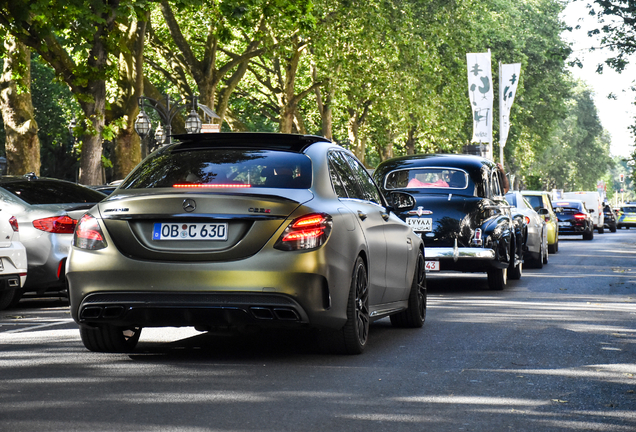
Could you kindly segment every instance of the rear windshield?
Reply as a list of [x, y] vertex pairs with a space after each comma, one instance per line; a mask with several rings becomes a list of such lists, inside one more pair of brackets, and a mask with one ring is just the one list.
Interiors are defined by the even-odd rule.
[[43, 180], [7, 182], [1, 187], [31, 205], [46, 204], [89, 203], [95, 203], [100, 201], [105, 198], [105, 195], [88, 188], [72, 183], [61, 181]]
[[394, 171], [388, 174], [385, 181], [385, 189], [389, 190], [394, 189], [412, 189], [433, 188], [466, 189], [468, 185], [468, 176], [465, 171], [448, 168], [419, 168], [415, 169]]
[[575, 213], [579, 212], [583, 210], [583, 206], [581, 203], [571, 202], [552, 202], [555, 212], [560, 213]]
[[243, 149], [211, 149], [189, 149], [158, 152], [148, 158], [120, 185], [120, 189], [160, 188], [239, 188], [260, 187], [298, 189], [306, 189], [311, 187], [311, 161], [305, 154], [282, 151]]
[[636, 213], [636, 207], [623, 207], [622, 210], [623, 212], [632, 213]]

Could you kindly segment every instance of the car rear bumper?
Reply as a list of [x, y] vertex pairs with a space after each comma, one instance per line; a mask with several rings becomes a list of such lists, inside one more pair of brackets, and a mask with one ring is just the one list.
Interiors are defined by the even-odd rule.
[[0, 268], [0, 290], [20, 288], [24, 286], [27, 278], [27, 256], [25, 248], [22, 243], [14, 241], [7, 247], [0, 248], [0, 257], [1, 263]]
[[86, 325], [106, 323], [117, 326], [193, 326], [198, 327], [247, 326], [251, 324], [262, 326], [285, 326], [304, 325], [309, 323], [309, 318], [303, 307], [290, 296], [273, 293], [249, 293], [227, 292], [203, 293], [199, 292], [183, 293], [141, 292], [101, 292], [87, 295], [81, 302], [78, 314], [79, 322]]
[[261, 256], [233, 262], [199, 263], [154, 262], [135, 260], [105, 250], [90, 252], [73, 248], [68, 262], [66, 275], [72, 316], [77, 323], [85, 325], [107, 324], [145, 327], [178, 326], [228, 326], [249, 324], [341, 328], [346, 321], [346, 309], [351, 273], [347, 260], [327, 258], [321, 249], [311, 252], [272, 252], [266, 260]]
[[504, 268], [508, 267], [508, 263], [500, 260], [495, 250], [482, 248], [470, 248], [460, 247], [456, 248], [448, 247], [427, 247], [425, 250], [425, 259], [428, 260], [440, 261], [440, 271], [482, 272], [495, 268]]

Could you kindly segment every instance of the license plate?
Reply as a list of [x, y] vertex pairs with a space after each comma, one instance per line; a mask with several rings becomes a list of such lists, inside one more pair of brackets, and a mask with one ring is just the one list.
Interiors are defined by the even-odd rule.
[[407, 217], [406, 220], [407, 224], [412, 227], [413, 231], [428, 232], [432, 231], [432, 218], [425, 218]]
[[227, 223], [154, 223], [153, 230], [153, 240], [215, 240], [224, 241], [228, 239], [227, 227]]
[[427, 272], [436, 271], [440, 271], [440, 265], [439, 261], [425, 261], [425, 271]]
[[568, 227], [570, 226], [570, 222], [559, 222], [559, 226], [562, 227]]

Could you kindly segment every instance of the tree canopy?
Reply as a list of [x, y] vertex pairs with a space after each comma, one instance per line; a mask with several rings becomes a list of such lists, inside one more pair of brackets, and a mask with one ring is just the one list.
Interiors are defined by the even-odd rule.
[[[32, 49], [75, 98], [75, 105], [70, 104], [59, 121], [65, 125], [77, 115], [77, 147], [60, 144], [70, 138], [57, 134], [55, 138], [71, 160], [81, 151], [81, 183], [99, 183], [105, 164], [111, 180], [124, 177], [141, 158], [140, 141], [132, 130], [139, 95], [160, 99], [166, 94], [177, 100], [195, 95], [221, 117], [223, 130], [253, 130], [321, 134], [351, 149], [368, 167], [398, 154], [460, 152], [471, 138], [472, 121], [466, 81], [466, 52], [492, 51], [495, 93], [497, 89], [497, 62], [522, 64], [519, 88], [511, 114], [511, 127], [505, 151], [508, 169], [524, 181], [531, 182], [539, 176], [543, 185], [561, 187], [575, 179], [588, 186], [606, 173], [608, 156], [607, 137], [595, 117], [589, 96], [570, 78], [565, 66], [571, 49], [560, 37], [565, 25], [558, 18], [564, 4], [558, 0], [428, 0], [370, 0], [362, 3], [349, 0], [166, 0], [153, 2], [124, 0], [56, 1], [33, 0], [24, 3], [0, 0], [0, 29]], [[42, 142], [42, 172], [73, 178], [51, 166], [50, 138]], [[31, 89], [39, 103], [56, 98], [55, 91], [41, 84]], [[562, 157], [569, 152], [578, 157], [575, 162]], [[585, 159], [604, 162], [590, 168]]]

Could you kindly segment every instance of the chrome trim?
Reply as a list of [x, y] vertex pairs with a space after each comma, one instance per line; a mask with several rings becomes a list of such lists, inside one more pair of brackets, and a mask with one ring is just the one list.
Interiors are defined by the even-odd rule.
[[439, 259], [446, 258], [455, 260], [465, 258], [489, 260], [495, 259], [495, 251], [491, 249], [475, 248], [469, 248], [463, 247], [459, 248], [449, 247], [425, 247], [425, 259]]

